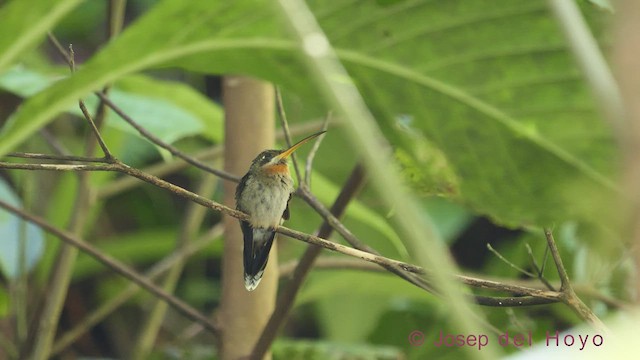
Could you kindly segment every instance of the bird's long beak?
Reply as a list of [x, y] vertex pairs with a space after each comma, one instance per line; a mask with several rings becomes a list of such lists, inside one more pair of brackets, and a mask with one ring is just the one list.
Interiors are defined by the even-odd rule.
[[310, 140], [311, 140], [321, 135], [327, 131], [321, 131], [319, 132], [311, 135], [301, 140], [280, 154], [273, 158], [279, 160], [288, 158], [291, 154], [301, 146]]

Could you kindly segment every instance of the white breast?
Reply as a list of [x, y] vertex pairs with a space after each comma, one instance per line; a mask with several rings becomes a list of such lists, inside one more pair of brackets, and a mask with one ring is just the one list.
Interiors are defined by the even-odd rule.
[[283, 214], [286, 208], [289, 197], [293, 190], [293, 180], [288, 176], [274, 176], [261, 179], [260, 183], [252, 178], [248, 179], [239, 205], [241, 209], [251, 216], [250, 223], [255, 228], [273, 228], [280, 225]]

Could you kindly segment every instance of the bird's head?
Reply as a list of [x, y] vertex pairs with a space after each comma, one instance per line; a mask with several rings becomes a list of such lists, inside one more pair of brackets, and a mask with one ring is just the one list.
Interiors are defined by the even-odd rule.
[[288, 157], [301, 146], [310, 140], [326, 132], [322, 131], [311, 135], [301, 140], [286, 150], [266, 150], [260, 153], [252, 162], [250, 171], [263, 171], [269, 174], [284, 173], [288, 174], [289, 173], [287, 161]]

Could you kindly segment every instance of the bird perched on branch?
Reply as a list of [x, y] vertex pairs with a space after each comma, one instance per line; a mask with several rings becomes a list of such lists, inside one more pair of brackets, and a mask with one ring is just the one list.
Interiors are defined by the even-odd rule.
[[325, 132], [321, 131], [307, 137], [285, 150], [266, 150], [262, 152], [253, 160], [249, 170], [241, 179], [236, 189], [236, 209], [250, 215], [249, 221], [241, 220], [240, 223], [244, 239], [243, 259], [244, 263], [244, 280], [246, 289], [251, 292], [257, 287], [263, 275], [268, 259], [269, 254], [275, 235], [275, 229], [285, 220], [289, 219], [289, 212], [288, 203], [294, 190], [293, 183], [287, 162], [288, 157], [303, 144]]

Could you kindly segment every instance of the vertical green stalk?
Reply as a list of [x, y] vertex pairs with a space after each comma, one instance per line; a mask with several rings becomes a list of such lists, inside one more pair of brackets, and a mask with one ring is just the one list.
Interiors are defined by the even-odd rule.
[[15, 280], [15, 302], [14, 302], [16, 309], [16, 335], [18, 344], [22, 344], [26, 340], [27, 334], [27, 330], [28, 280], [26, 261], [26, 244], [27, 238], [26, 234], [27, 222], [25, 221], [19, 220], [18, 239], [18, 276]]
[[[153, 349], [159, 331], [165, 316], [168, 306], [165, 301], [155, 300], [151, 311], [139, 333], [138, 340], [132, 353], [131, 359], [147, 359]], [[176, 252], [184, 251], [191, 243], [191, 240], [196, 237], [207, 212], [207, 208], [195, 203], [190, 202], [187, 210], [184, 215], [180, 232], [176, 240]], [[173, 293], [184, 268], [186, 258], [175, 262], [167, 274], [163, 284], [163, 289], [169, 293]], [[218, 181], [217, 177], [210, 175], [205, 175], [197, 191], [198, 194], [208, 198], [212, 196]]]
[[[67, 244], [61, 246], [60, 251], [50, 283], [50, 287], [49, 292], [46, 296], [45, 306], [37, 327], [33, 349], [31, 358], [35, 360], [45, 360], [49, 358], [58, 323], [66, 297], [72, 274], [73, 267], [78, 253], [77, 249]], [[91, 205], [88, 195], [89, 188], [88, 183], [88, 177], [89, 173], [78, 173], [79, 181], [77, 195], [73, 208], [72, 214], [68, 228], [71, 233], [81, 235], [87, 214]]]

